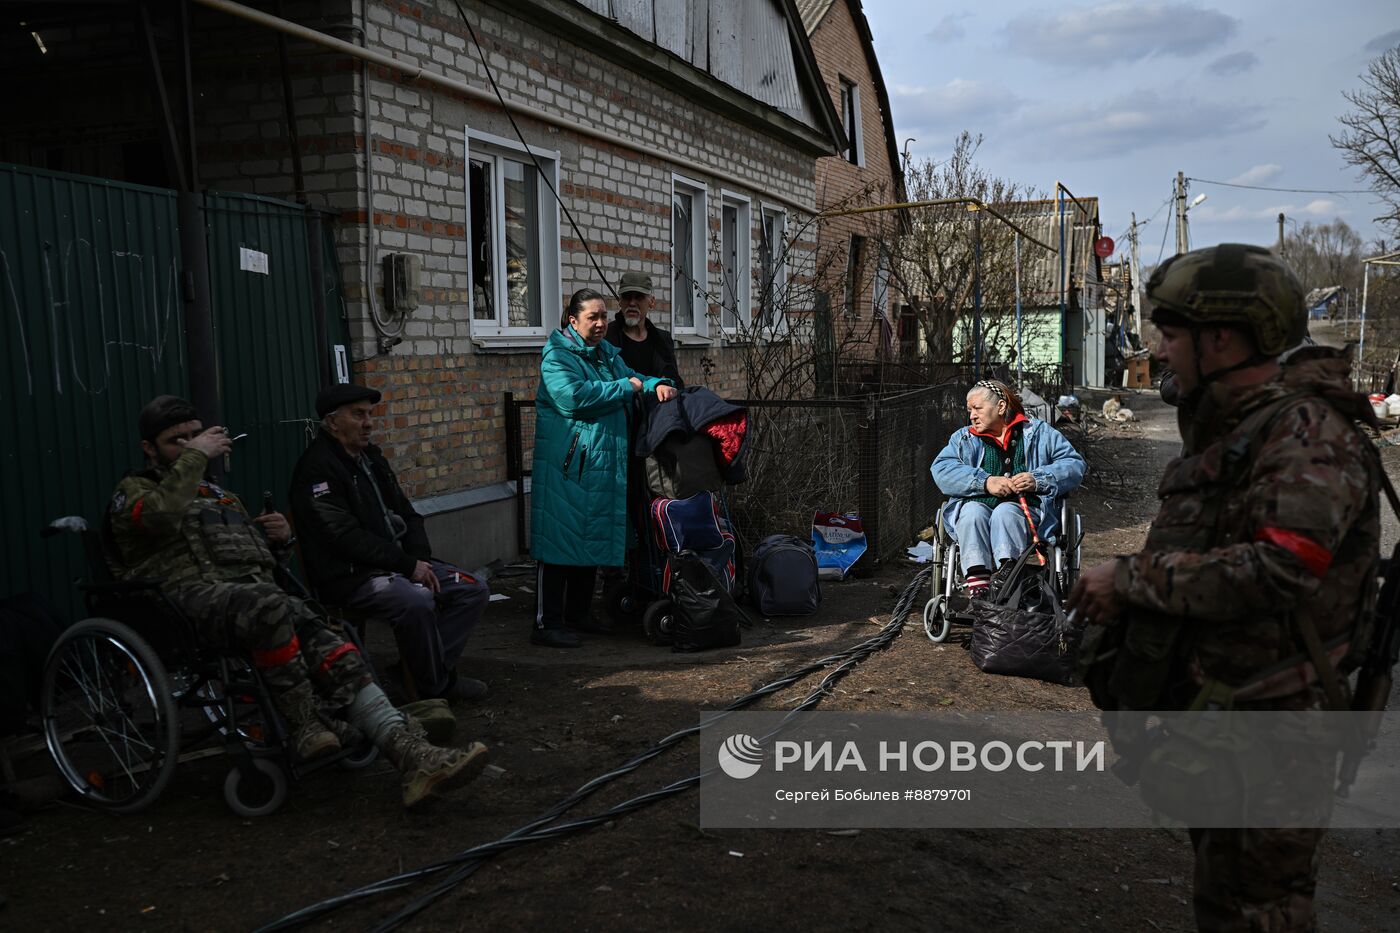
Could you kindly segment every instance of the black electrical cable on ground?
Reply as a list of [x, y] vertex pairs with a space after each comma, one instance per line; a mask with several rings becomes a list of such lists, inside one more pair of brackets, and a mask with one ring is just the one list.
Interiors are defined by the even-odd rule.
[[[565, 823], [554, 822], [604, 785], [632, 771], [701, 730], [699, 725], [675, 732], [616, 769], [591, 780], [530, 823], [494, 841], [479, 845], [422, 868], [385, 878], [341, 895], [312, 904], [259, 928], [259, 933], [295, 928], [362, 899], [402, 889], [449, 869], [453, 871], [424, 893], [373, 929], [389, 932], [428, 907], [466, 880], [490, 858], [516, 848], [592, 828], [698, 785], [708, 770], [619, 803], [604, 812]], [[875, 652], [888, 647], [901, 634], [915, 598], [931, 573], [931, 567], [920, 570], [901, 594], [890, 619], [878, 634], [764, 685], [724, 707], [708, 725], [821, 671], [831, 668], [815, 689], [787, 714], [775, 729], [758, 740], [764, 743], [786, 727], [798, 713], [813, 710], [841, 679]]]

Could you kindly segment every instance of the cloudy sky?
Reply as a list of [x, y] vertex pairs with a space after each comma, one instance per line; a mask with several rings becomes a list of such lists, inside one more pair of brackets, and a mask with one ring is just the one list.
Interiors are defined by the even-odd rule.
[[[918, 157], [944, 158], [962, 128], [985, 136], [978, 160], [993, 173], [1052, 194], [1057, 179], [1079, 196], [1098, 195], [1106, 231], [1125, 247], [1130, 212], [1152, 223], [1139, 229], [1142, 263], [1156, 262], [1172, 210], [1167, 201], [1177, 170], [1197, 179], [1284, 188], [1357, 191], [1366, 187], [1327, 141], [1346, 105], [1340, 92], [1357, 87], [1367, 62], [1400, 41], [1400, 4], [1393, 0], [1224, 0], [1145, 2], [1137, 0], [1064, 6], [1020, 0], [864, 0], [891, 100], [897, 137]], [[1232, 241], [1272, 244], [1280, 211], [1299, 222], [1343, 218], [1370, 239], [1378, 207], [1369, 195], [1244, 190], [1197, 182], [1191, 184], [1190, 197], [1205, 192], [1209, 200], [1190, 210], [1192, 246]]]

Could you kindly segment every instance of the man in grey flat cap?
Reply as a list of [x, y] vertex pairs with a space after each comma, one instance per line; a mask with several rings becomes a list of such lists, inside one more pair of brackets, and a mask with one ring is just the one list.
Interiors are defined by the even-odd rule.
[[470, 633], [480, 619], [489, 598], [487, 585], [458, 567], [433, 558], [421, 515], [416, 512], [379, 447], [369, 441], [373, 429], [372, 408], [382, 398], [377, 389], [344, 383], [321, 390], [315, 402], [322, 429], [295, 466], [289, 497], [307, 574], [323, 601], [383, 618], [394, 630], [406, 683], [411, 683], [421, 698], [441, 697], [451, 701], [477, 699], [487, 694], [484, 682], [457, 674], [455, 668]]

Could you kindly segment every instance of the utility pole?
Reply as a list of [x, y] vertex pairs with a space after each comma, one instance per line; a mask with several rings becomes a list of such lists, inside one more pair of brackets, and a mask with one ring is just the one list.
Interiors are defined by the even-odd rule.
[[1131, 289], [1131, 298], [1134, 315], [1134, 329], [1140, 340], [1142, 332], [1140, 283], [1139, 242], [1137, 224], [1134, 211], [1131, 215], [1132, 223], [1130, 229], [1131, 262], [1129, 269]]
[[1175, 184], [1176, 214], [1176, 254], [1182, 254], [1189, 251], [1189, 235], [1187, 225], [1186, 183], [1183, 172], [1178, 171]]
[[1286, 259], [1285, 248], [1285, 214], [1281, 211], [1278, 215], [1278, 246], [1277, 251], [1280, 259]]

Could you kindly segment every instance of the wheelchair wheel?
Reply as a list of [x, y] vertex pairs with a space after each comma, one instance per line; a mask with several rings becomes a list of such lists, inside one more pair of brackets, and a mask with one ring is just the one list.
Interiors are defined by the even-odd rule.
[[123, 814], [141, 810], [155, 801], [171, 780], [177, 763], [181, 727], [163, 665], [148, 644], [129, 627], [109, 619], [93, 618], [77, 623], [62, 634], [48, 656], [42, 684], [41, 709], [45, 739], [53, 759], [66, 782], [86, 803]]
[[224, 783], [224, 794], [226, 803], [235, 814], [245, 818], [256, 818], [269, 815], [277, 810], [285, 802], [288, 791], [288, 782], [284, 771], [277, 763], [267, 758], [251, 758], [251, 774], [245, 775], [244, 769], [236, 765], [230, 769]]
[[635, 627], [641, 622], [643, 613], [642, 605], [629, 582], [624, 579], [609, 585], [603, 595], [605, 611], [615, 624], [624, 627]]
[[664, 598], [654, 602], [645, 610], [642, 620], [644, 629], [652, 644], [659, 646], [668, 646], [672, 644], [673, 638], [674, 611], [672, 600]]
[[377, 747], [370, 742], [366, 741], [361, 748], [351, 751], [341, 758], [338, 763], [341, 768], [348, 771], [357, 771], [370, 767], [378, 758], [379, 752]]
[[947, 610], [947, 603], [945, 595], [939, 594], [928, 600], [924, 607], [923, 614], [923, 621], [926, 634], [930, 640], [936, 643], [942, 643], [948, 638], [951, 628], [951, 618]]
[[1068, 597], [1078, 578], [1080, 566], [1080, 557], [1079, 548], [1083, 535], [1080, 519], [1074, 507], [1066, 503], [1063, 513], [1064, 526], [1061, 532], [1063, 544], [1061, 551], [1061, 566], [1056, 574], [1056, 583], [1059, 597], [1062, 601]]

